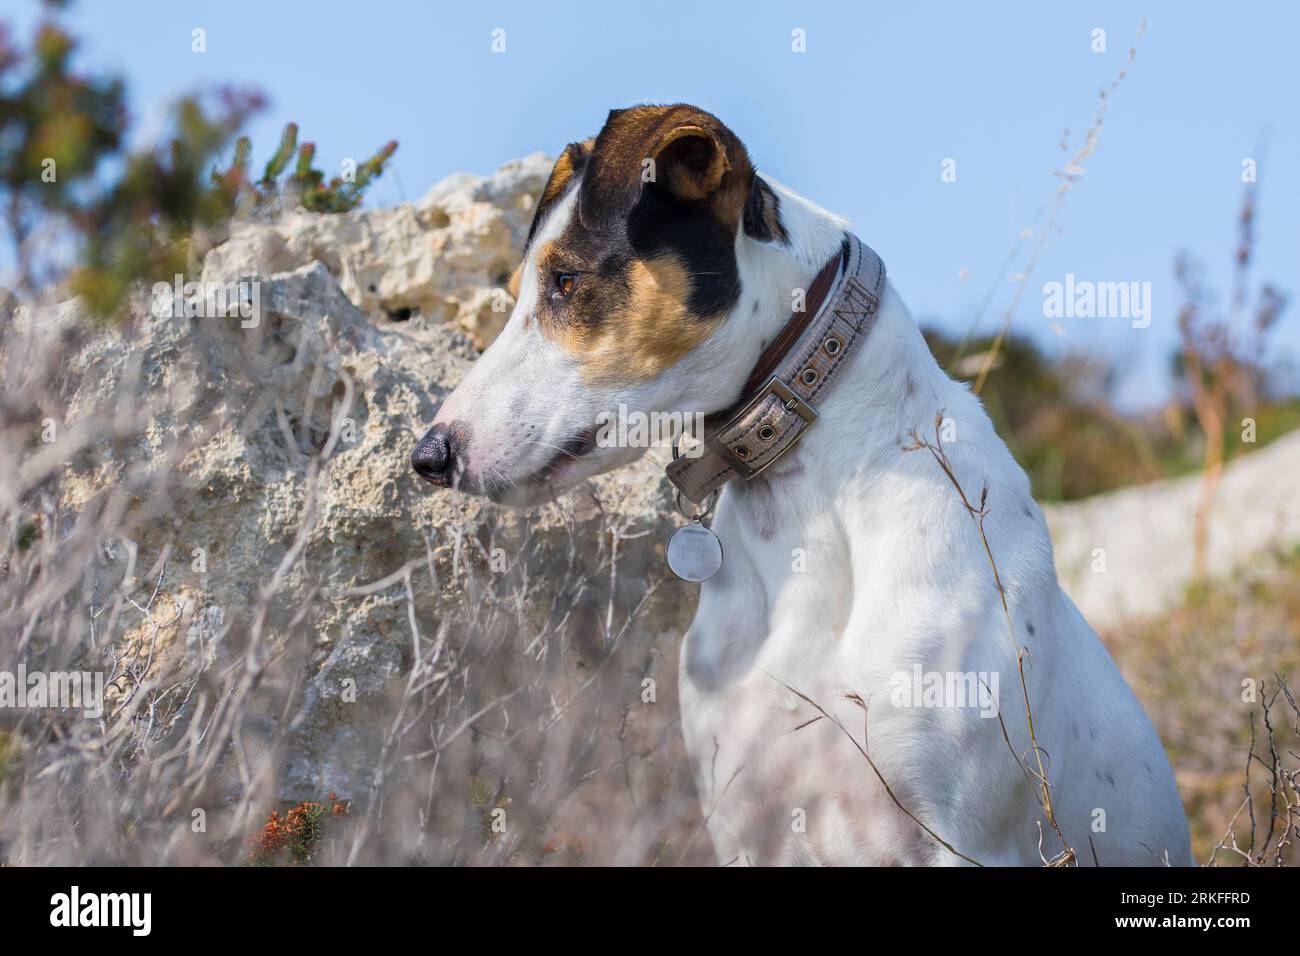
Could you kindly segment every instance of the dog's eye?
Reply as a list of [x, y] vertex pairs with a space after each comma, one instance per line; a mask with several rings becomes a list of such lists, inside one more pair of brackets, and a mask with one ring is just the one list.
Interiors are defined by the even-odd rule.
[[577, 274], [565, 272], [557, 272], [555, 275], [555, 287], [558, 294], [562, 297], [566, 298], [571, 295], [576, 286], [577, 278]]

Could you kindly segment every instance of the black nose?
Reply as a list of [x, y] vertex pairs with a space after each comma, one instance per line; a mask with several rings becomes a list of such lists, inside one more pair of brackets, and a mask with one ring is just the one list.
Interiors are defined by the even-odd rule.
[[455, 471], [456, 443], [453, 433], [446, 425], [438, 424], [433, 427], [418, 444], [411, 454], [411, 464], [415, 471], [424, 479], [436, 485], [448, 486]]

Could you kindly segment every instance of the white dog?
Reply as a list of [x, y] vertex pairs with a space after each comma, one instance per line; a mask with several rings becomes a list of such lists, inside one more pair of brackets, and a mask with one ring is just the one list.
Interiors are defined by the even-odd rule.
[[[669, 475], [696, 502], [725, 482], [715, 513], [694, 521], [700, 547], [685, 549], [684, 576], [703, 579], [698, 611], [680, 654], [682, 725], [719, 862], [908, 865], [1189, 864], [1189, 833], [1171, 769], [1154, 729], [1099, 640], [1057, 583], [1049, 534], [1023, 474], [972, 393], [943, 374], [873, 254], [848, 235], [846, 223], [755, 171], [741, 142], [716, 117], [690, 106], [614, 110], [597, 138], [567, 147], [545, 188], [513, 288], [517, 303], [504, 331], [445, 402], [411, 460], [431, 482], [529, 507], [643, 452], [595, 443], [592, 425], [622, 405], [646, 411], [712, 415], [703, 459], [676, 461]], [[711, 518], [720, 553], [702, 530]]]

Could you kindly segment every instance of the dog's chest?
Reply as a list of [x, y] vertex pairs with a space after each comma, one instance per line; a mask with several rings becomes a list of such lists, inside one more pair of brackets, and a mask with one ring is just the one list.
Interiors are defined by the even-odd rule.
[[[725, 660], [717, 670], [692, 663], [693, 643], [705, 640], [703, 629], [725, 626], [722, 620], [706, 616], [695, 625], [683, 649], [681, 696], [684, 735], [693, 763], [702, 806], [720, 863], [914, 865], [930, 862], [931, 854], [914, 825], [901, 814], [855, 744], [865, 741], [865, 712], [856, 701], [853, 673], [833, 646], [837, 633], [799, 624], [787, 618], [769, 633], [750, 670], [736, 677]], [[880, 746], [880, 727], [874, 727], [871, 754], [878, 759], [887, 749]]]
[[817, 510], [782, 509], [770, 486], [755, 485], [720, 511], [716, 527], [729, 553], [722, 573], [703, 593], [700, 607], [682, 650], [681, 687], [683, 726], [710, 832], [722, 863], [926, 863], [930, 850], [918, 839], [915, 826], [902, 816], [849, 736], [862, 741], [864, 712], [852, 696], [872, 682], [863, 670], [873, 665], [868, 631], [850, 622], [864, 607], [856, 602], [849, 542], [841, 528], [819, 519]]

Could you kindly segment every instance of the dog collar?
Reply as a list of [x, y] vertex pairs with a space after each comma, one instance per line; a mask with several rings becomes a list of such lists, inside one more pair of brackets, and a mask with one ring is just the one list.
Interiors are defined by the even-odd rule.
[[817, 404], [857, 342], [868, 333], [883, 294], [886, 272], [881, 258], [854, 235], [847, 233], [842, 248], [820, 271], [807, 291], [804, 310], [796, 311], [760, 357], [735, 404], [705, 420], [704, 451], [697, 457], [675, 457], [666, 469], [668, 478], [685, 498], [702, 503], [734, 478], [751, 479], [782, 458], [818, 420]]

